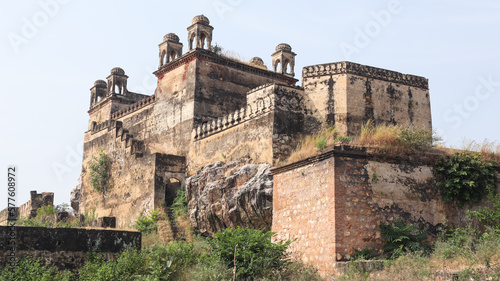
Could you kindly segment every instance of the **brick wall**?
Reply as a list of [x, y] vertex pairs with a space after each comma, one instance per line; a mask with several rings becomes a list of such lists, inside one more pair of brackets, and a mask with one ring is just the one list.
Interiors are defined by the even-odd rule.
[[[428, 157], [428, 163], [416, 161], [410, 157], [384, 158], [366, 153], [365, 149], [339, 146], [320, 155], [308, 158], [289, 165], [273, 169], [274, 184], [273, 197], [273, 221], [272, 230], [277, 233], [277, 240], [297, 240], [291, 244], [290, 248], [294, 257], [314, 266], [325, 276], [334, 274], [336, 262], [349, 260], [355, 251], [369, 248], [381, 253], [384, 243], [379, 228], [380, 224], [392, 223], [400, 219], [421, 229], [426, 229], [430, 237], [434, 237], [445, 224], [451, 227], [459, 227], [467, 225], [466, 214], [467, 209], [474, 210], [489, 203], [486, 198], [476, 204], [461, 208], [456, 204], [443, 202], [432, 174], [432, 157]], [[500, 182], [497, 186], [497, 193], [500, 192]]]
[[335, 206], [334, 171], [334, 159], [330, 158], [320, 162], [315, 162], [274, 176], [273, 197], [273, 220], [272, 231], [277, 232], [276, 240], [297, 240], [291, 244], [290, 249], [294, 257], [307, 263], [314, 264], [318, 269], [325, 271], [332, 267], [335, 262], [336, 231], [334, 218], [336, 210]]

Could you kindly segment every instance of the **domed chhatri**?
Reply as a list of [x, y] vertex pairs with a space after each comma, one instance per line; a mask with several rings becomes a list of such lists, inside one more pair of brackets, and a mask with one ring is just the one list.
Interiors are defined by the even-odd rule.
[[104, 88], [102, 87], [106, 88], [107, 86], [107, 85], [106, 81], [102, 80], [97, 80], [94, 82], [94, 86], [101, 88]]
[[195, 16], [192, 20], [192, 24], [201, 23], [199, 24], [209, 25], [210, 23], [209, 19], [205, 16], [203, 14], [201, 15]]
[[116, 67], [112, 69], [110, 73], [113, 75], [125, 75], [125, 71], [121, 68], [120, 67]]
[[262, 66], [264, 65], [264, 61], [259, 57], [255, 57], [253, 58], [248, 62], [251, 64]]
[[290, 45], [285, 43], [282, 43], [276, 46], [276, 51], [286, 51], [291, 52], [292, 50], [291, 46]]
[[178, 43], [180, 40], [178, 36], [174, 33], [170, 33], [166, 34], [163, 38], [163, 41], [168, 41], [166, 40], [173, 42]]

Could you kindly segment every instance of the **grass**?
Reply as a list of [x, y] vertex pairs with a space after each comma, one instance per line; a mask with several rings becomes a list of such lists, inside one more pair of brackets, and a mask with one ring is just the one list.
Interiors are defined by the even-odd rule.
[[458, 272], [459, 278], [454, 280], [497, 280], [500, 275], [500, 230], [488, 229], [485, 233], [481, 233], [469, 227], [465, 228], [459, 228], [442, 234], [434, 245], [433, 251], [427, 255], [420, 252], [411, 252], [403, 255], [394, 260], [386, 261], [382, 270], [367, 272], [362, 268], [359, 262], [351, 262], [338, 280], [435, 280], [435, 273], [439, 271]]
[[439, 145], [440, 138], [435, 135], [432, 131], [410, 126], [404, 126], [383, 124], [373, 125], [370, 121], [362, 126], [361, 130], [357, 135], [348, 137], [339, 135], [338, 131], [333, 127], [323, 128], [315, 134], [302, 136], [299, 144], [287, 159], [279, 163], [280, 166], [299, 161], [309, 157], [317, 155], [323, 152], [333, 145], [345, 144], [357, 147], [365, 147], [370, 154], [399, 157], [406, 155], [411, 155], [416, 158], [426, 158], [432, 160], [437, 160], [437, 156], [448, 156], [458, 151], [467, 151], [478, 152], [486, 162], [494, 161], [500, 164], [500, 143], [486, 140], [482, 143], [478, 143], [474, 141], [464, 141], [461, 148], [447, 148]]
[[[337, 143], [336, 139], [338, 135], [337, 131], [335, 127], [325, 127], [313, 135], [309, 135], [303, 136], [297, 147], [291, 154], [288, 159], [281, 163], [281, 165], [285, 165], [316, 155], [324, 150], [326, 147], [331, 146]], [[323, 148], [323, 143], [325, 144]]]
[[268, 68], [264, 65], [259, 65], [251, 64], [244, 58], [240, 55], [234, 51], [226, 50], [220, 46], [216, 44], [215, 44], [213, 48], [214, 52], [219, 55], [234, 61], [244, 64], [254, 67], [259, 68], [264, 70], [268, 70]]
[[484, 140], [481, 144], [473, 140], [467, 140], [463, 139], [460, 150], [472, 151], [477, 152], [480, 154], [484, 161], [489, 162], [495, 162], [500, 164], [500, 142], [494, 141]]

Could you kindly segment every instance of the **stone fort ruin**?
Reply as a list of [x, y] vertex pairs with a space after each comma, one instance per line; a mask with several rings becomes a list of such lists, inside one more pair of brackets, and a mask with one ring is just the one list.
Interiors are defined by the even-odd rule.
[[[204, 166], [228, 158], [234, 159], [248, 155], [253, 163], [266, 163], [272, 166], [287, 158], [297, 144], [299, 135], [311, 134], [323, 126], [334, 125], [343, 136], [355, 135], [366, 122], [408, 125], [432, 130], [428, 82], [426, 78], [344, 61], [307, 66], [302, 69], [302, 86], [297, 86], [299, 80], [295, 78], [295, 54], [290, 45], [282, 43], [269, 52], [273, 61], [268, 69], [261, 58], [255, 57], [246, 63], [215, 53], [212, 45], [214, 29], [207, 17], [201, 15], [193, 18], [192, 23], [187, 29], [187, 51], [183, 53], [184, 45], [175, 33], [167, 33], [159, 45], [159, 65], [154, 74], [157, 78], [157, 88], [152, 95], [130, 92], [127, 87], [128, 76], [122, 68], [113, 68], [105, 80], [96, 80], [90, 91], [89, 125], [84, 137], [83, 169], [88, 171], [89, 162], [101, 151], [111, 157], [110, 181], [113, 185], [105, 194], [94, 191], [90, 185], [88, 172], [82, 174], [79, 198], [71, 204], [81, 213], [95, 210], [98, 216], [116, 216], [118, 226], [127, 227], [144, 211], [149, 211], [172, 202], [175, 192], [191, 173]], [[437, 204], [436, 214], [427, 213], [419, 217], [418, 212], [429, 207], [429, 203], [421, 202], [408, 207], [415, 198], [399, 197], [373, 200], [374, 193], [369, 174], [376, 170], [381, 182], [399, 177], [411, 179], [414, 183], [428, 181], [432, 176], [425, 163], [385, 161], [378, 162], [365, 152], [339, 147], [320, 157], [274, 169], [273, 228], [284, 239], [300, 238], [295, 247], [297, 256], [316, 265], [324, 272], [330, 272], [334, 262], [348, 259], [354, 246], [379, 245], [380, 237], [374, 225], [389, 218], [383, 211], [392, 216], [409, 216], [410, 220], [436, 224], [442, 220], [432, 216], [441, 214]], [[318, 247], [304, 247], [306, 239], [317, 242]], [[363, 231], [346, 230], [346, 225], [359, 227]], [[349, 193], [352, 188], [359, 189], [357, 194]], [[329, 253], [314, 252], [321, 249], [328, 249]], [[379, 184], [380, 193], [385, 188]]]

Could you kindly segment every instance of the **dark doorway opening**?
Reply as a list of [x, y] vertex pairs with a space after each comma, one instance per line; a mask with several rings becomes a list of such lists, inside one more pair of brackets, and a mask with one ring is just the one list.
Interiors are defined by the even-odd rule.
[[174, 178], [169, 178], [171, 179], [167, 180], [165, 192], [165, 204], [170, 207], [173, 203], [175, 196], [176, 198], [176, 193], [179, 188], [181, 187], [181, 183], [178, 179]]

